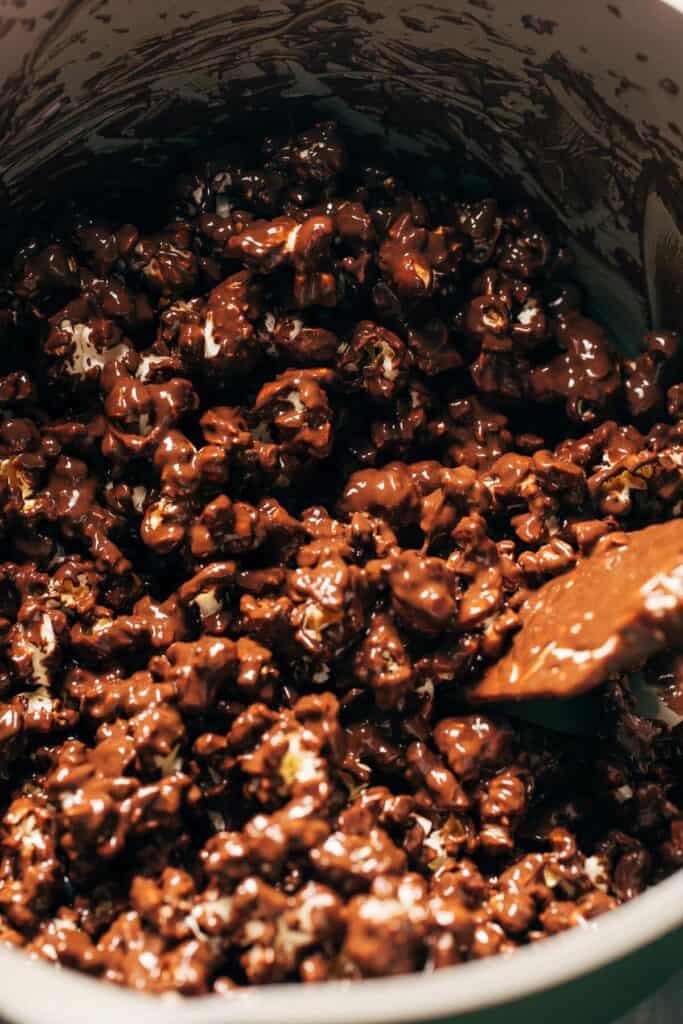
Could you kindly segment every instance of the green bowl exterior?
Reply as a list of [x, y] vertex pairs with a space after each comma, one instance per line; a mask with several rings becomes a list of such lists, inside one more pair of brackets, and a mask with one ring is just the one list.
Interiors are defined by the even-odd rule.
[[[560, 986], [496, 1008], [478, 1011], [441, 1021], [437, 1024], [612, 1024], [658, 989], [681, 968], [683, 961], [683, 927], [632, 954], [591, 973]], [[586, 941], [590, 943], [590, 934], [586, 934]]]

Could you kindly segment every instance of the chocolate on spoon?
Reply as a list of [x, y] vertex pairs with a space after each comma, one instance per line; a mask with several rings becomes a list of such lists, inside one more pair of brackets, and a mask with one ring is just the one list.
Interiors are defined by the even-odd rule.
[[469, 693], [476, 700], [526, 700], [542, 697], [570, 698], [595, 688], [612, 675], [636, 670], [655, 654], [679, 643], [683, 624], [683, 519], [677, 519], [630, 533], [614, 533], [605, 538], [593, 554], [580, 563], [574, 570], [545, 584], [526, 603], [522, 611], [522, 625], [508, 653], [489, 669]]

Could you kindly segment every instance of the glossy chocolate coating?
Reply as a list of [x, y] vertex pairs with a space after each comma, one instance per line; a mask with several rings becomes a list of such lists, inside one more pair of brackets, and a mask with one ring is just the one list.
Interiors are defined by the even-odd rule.
[[[195, 165], [169, 189], [169, 221], [140, 229], [125, 206], [109, 222], [80, 211], [21, 244], [0, 281], [0, 940], [36, 956], [141, 991], [193, 995], [279, 981], [308, 983], [430, 970], [513, 950], [608, 911], [683, 864], [682, 732], [640, 716], [619, 669], [655, 651], [675, 625], [678, 607], [657, 623], [643, 618], [642, 584], [676, 565], [672, 546], [648, 538], [678, 536], [683, 496], [683, 393], [677, 336], [651, 333], [634, 359], [622, 360], [598, 325], [585, 318], [565, 250], [527, 208], [412, 191], [397, 175], [350, 157], [334, 124], [324, 123], [289, 138], [264, 140], [259, 156], [237, 150]], [[551, 630], [571, 645], [577, 619], [602, 601], [607, 610], [596, 624], [612, 655], [592, 659], [591, 676], [558, 677], [562, 693], [600, 681], [598, 735], [580, 740], [473, 706], [470, 688], [503, 668], [527, 642], [527, 608], [549, 604]], [[678, 653], [662, 653], [646, 668], [655, 685], [680, 687]], [[630, 576], [606, 571], [607, 550], [615, 560], [636, 552]], [[527, 661], [520, 671], [526, 696], [540, 689]], [[580, 608], [563, 597], [574, 574]]]

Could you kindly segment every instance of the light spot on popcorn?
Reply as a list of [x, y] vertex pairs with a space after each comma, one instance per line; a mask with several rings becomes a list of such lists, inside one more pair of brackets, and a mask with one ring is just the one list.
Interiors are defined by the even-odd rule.
[[212, 826], [217, 833], [226, 829], [226, 820], [221, 812], [210, 810], [207, 813]]
[[210, 310], [206, 316], [204, 328], [204, 354], [205, 358], [210, 359], [216, 357], [220, 352], [220, 343], [215, 340], [214, 331], [214, 325], [213, 314]]
[[49, 673], [47, 663], [49, 657], [56, 648], [56, 639], [51, 619], [48, 614], [43, 614], [39, 628], [40, 645], [35, 643], [28, 637], [24, 629], [24, 642], [31, 660], [32, 677], [38, 687], [45, 688], [49, 686]]
[[192, 603], [196, 606], [202, 619], [204, 619], [216, 613], [221, 610], [221, 604], [217, 598], [217, 593], [215, 589], [211, 589], [198, 595], [194, 598]]
[[519, 313], [517, 318], [519, 323], [525, 326], [527, 326], [532, 323], [538, 312], [538, 305], [534, 302], [528, 301]]
[[288, 786], [295, 782], [304, 783], [318, 778], [322, 769], [322, 762], [315, 752], [304, 747], [300, 733], [295, 733], [290, 737], [288, 748], [280, 764], [280, 775]]
[[179, 754], [179, 746], [175, 746], [167, 755], [157, 755], [154, 759], [155, 764], [159, 770], [162, 777], [166, 777], [182, 769], [182, 760]]
[[219, 194], [216, 198], [216, 212], [219, 217], [225, 218], [229, 217], [232, 207], [232, 205], [226, 197]]
[[596, 856], [586, 858], [584, 867], [587, 875], [593, 885], [607, 894], [609, 886], [609, 881], [605, 866], [600, 857]]
[[145, 499], [147, 494], [147, 488], [141, 485], [137, 485], [133, 487], [131, 497], [133, 506], [136, 512], [141, 513], [143, 512]]
[[549, 867], [545, 867], [543, 873], [545, 883], [549, 888], [553, 888], [560, 884], [561, 878]]
[[91, 341], [92, 329], [85, 324], [81, 323], [73, 324], [70, 320], [66, 319], [60, 322], [60, 329], [71, 336], [73, 347], [69, 360], [65, 362], [65, 367], [70, 374], [84, 378], [92, 370], [101, 371], [106, 365], [126, 356], [129, 347], [124, 343], [105, 349], [101, 350]]
[[285, 400], [291, 404], [297, 414], [301, 414], [306, 411], [298, 392], [293, 390], [285, 396]]
[[39, 848], [44, 846], [44, 840], [42, 834], [39, 829], [37, 819], [33, 813], [28, 813], [18, 825], [18, 830], [22, 838], [22, 846], [31, 849]]
[[53, 700], [48, 689], [44, 687], [40, 687], [26, 696], [26, 704], [28, 712], [35, 715], [44, 714], [51, 714], [53, 707]]
[[139, 432], [141, 436], [147, 436], [151, 432], [152, 428], [150, 417], [148, 413], [142, 413], [139, 418]]
[[149, 354], [141, 357], [136, 373], [137, 378], [144, 381], [148, 380], [151, 376], [152, 371], [155, 366], [165, 363], [168, 357], [160, 355], [153, 355]]

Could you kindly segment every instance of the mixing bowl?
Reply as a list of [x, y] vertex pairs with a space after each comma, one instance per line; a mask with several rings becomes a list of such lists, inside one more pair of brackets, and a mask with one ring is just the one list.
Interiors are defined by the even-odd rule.
[[[5, 0], [0, 5], [0, 210], [3, 245], [10, 245], [33, 216], [78, 192], [105, 206], [124, 189], [152, 204], [156, 177], [191, 149], [334, 117], [359, 149], [389, 151], [420, 183], [436, 181], [464, 193], [527, 194], [536, 206], [557, 218], [571, 240], [593, 310], [622, 345], [631, 346], [647, 325], [683, 326], [683, 190], [683, 105], [680, 54], [683, 13], [660, 0], [521, 0], [448, 0], [406, 3], [398, 0]], [[273, 986], [227, 997], [203, 997], [190, 1002], [150, 1000], [0, 951], [0, 1014], [27, 1023], [133, 1020], [201, 1024], [229, 1020], [239, 1024], [375, 1024], [446, 1019], [471, 1024], [614, 1019], [675, 971], [683, 948], [683, 872], [589, 926], [513, 955], [418, 976], [311, 987]]]

